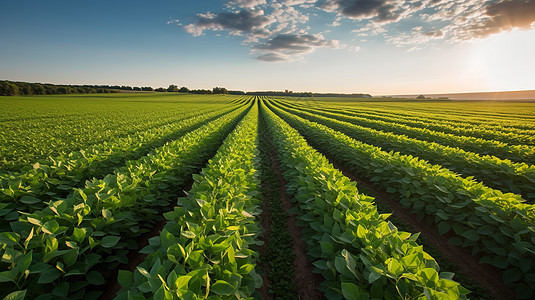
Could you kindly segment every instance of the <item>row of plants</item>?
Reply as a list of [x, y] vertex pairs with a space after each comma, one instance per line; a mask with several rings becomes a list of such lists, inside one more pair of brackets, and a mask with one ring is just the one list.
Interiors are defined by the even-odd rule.
[[336, 108], [329, 106], [322, 106], [322, 110], [330, 112], [342, 114], [350, 116], [362, 117], [368, 119], [400, 124], [405, 125], [410, 127], [425, 128], [438, 132], [449, 133], [456, 135], [476, 137], [488, 140], [495, 140], [510, 144], [516, 144], [535, 145], [535, 131], [524, 131], [516, 129], [510, 129], [502, 127], [489, 127], [479, 126], [475, 127], [466, 123], [456, 122], [452, 124], [448, 124], [442, 120], [431, 120], [422, 118], [421, 120], [408, 119], [395, 114], [389, 115], [379, 114], [372, 112], [365, 112], [349, 110], [345, 108]]
[[[415, 103], [415, 105], [405, 105], [408, 103], [396, 102], [391, 102], [386, 105], [381, 105], [380, 109], [397, 111], [401, 114], [408, 115], [420, 115], [433, 118], [444, 119], [445, 116], [452, 121], [467, 122], [473, 122], [473, 124], [496, 124], [501, 126], [525, 129], [535, 129], [534, 124], [535, 119], [531, 116], [529, 112], [525, 112], [522, 108], [528, 107], [519, 103], [514, 104], [502, 102], [503, 104], [493, 103], [497, 105], [488, 105], [488, 103], [478, 104], [475, 102], [457, 101], [455, 102], [447, 102]], [[373, 105], [371, 106], [377, 108], [377, 106]]]
[[[430, 124], [430, 126], [436, 126], [445, 125], [445, 128], [452, 128], [459, 127], [464, 130], [474, 130], [474, 128], [488, 130], [498, 130], [504, 132], [509, 132], [517, 134], [526, 135], [533, 134], [535, 130], [535, 124], [531, 125], [528, 123], [520, 121], [518, 116], [511, 116], [505, 119], [495, 118], [489, 119], [489, 117], [479, 115], [478, 112], [473, 112], [466, 116], [455, 116], [443, 111], [434, 113], [422, 111], [411, 111], [404, 108], [386, 108], [353, 106], [331, 105], [325, 105], [324, 108], [328, 108], [360, 114], [372, 118], [376, 117], [383, 118], [381, 117], [393, 118], [403, 122], [408, 121], [407, 125], [414, 123], [416, 125]], [[436, 131], [442, 131], [437, 127]], [[425, 126], [415, 126], [418, 127], [427, 127]]]
[[258, 255], [256, 249], [261, 243], [258, 238], [260, 231], [257, 217], [260, 213], [260, 184], [258, 170], [257, 130], [258, 110], [256, 105], [228, 137], [200, 175], [193, 176], [195, 181], [187, 197], [179, 199], [177, 208], [164, 214], [168, 221], [158, 237], [153, 238], [148, 246], [141, 251], [149, 254], [134, 272], [119, 270], [118, 279], [122, 289], [115, 299], [245, 299], [254, 294], [256, 289], [262, 286], [262, 278], [254, 271]]
[[472, 176], [478, 180], [493, 188], [521, 195], [531, 203], [535, 202], [535, 166], [522, 163], [515, 163], [492, 156], [483, 156], [456, 148], [445, 146], [432, 142], [428, 142], [389, 132], [381, 131], [322, 116], [309, 113], [296, 109], [284, 107], [284, 110], [314, 122], [320, 123], [362, 142], [379, 147], [385, 151], [397, 151], [405, 155], [411, 155], [428, 161], [433, 164], [437, 164], [466, 177]]
[[138, 159], [193, 130], [239, 108], [234, 107], [220, 111], [204, 113], [173, 123], [142, 132], [136, 135], [129, 136], [110, 143], [101, 143], [80, 151], [72, 152], [67, 155], [34, 164], [33, 168], [21, 173], [14, 173], [0, 174], [0, 214], [3, 218], [0, 222], [0, 230], [6, 230], [6, 225], [11, 221], [18, 219], [20, 212], [28, 212], [46, 207], [49, 201], [65, 197], [76, 187], [83, 185], [85, 181], [94, 178], [100, 178], [112, 173], [117, 168], [123, 166], [128, 161]]
[[[50, 106], [56, 107], [56, 113], [36, 119], [27, 116], [27, 111], [13, 112], [20, 115], [20, 119], [9, 121], [2, 121], [2, 131], [0, 131], [0, 158], [0, 168], [6, 170], [17, 171], [40, 160], [47, 160], [50, 156], [54, 157], [85, 148], [104, 142], [113, 142], [118, 139], [144, 131], [180, 121], [186, 116], [203, 111], [207, 112], [228, 107], [228, 104], [188, 104], [181, 106], [169, 107], [166, 111], [162, 108], [144, 107], [144, 110], [137, 105], [128, 106], [122, 102], [112, 103], [108, 106], [102, 105], [73, 107], [66, 105], [66, 107], [58, 107], [56, 102], [50, 102]], [[57, 114], [59, 108], [64, 114]]]
[[50, 201], [47, 208], [21, 214], [19, 220], [10, 222], [11, 232], [0, 232], [0, 296], [14, 297], [20, 294], [32, 299], [59, 299], [76, 298], [93, 299], [99, 297], [98, 286], [103, 285], [110, 270], [114, 270], [121, 264], [127, 263], [127, 253], [137, 248], [136, 238], [154, 225], [160, 218], [159, 213], [169, 206], [194, 173], [214, 154], [224, 139], [249, 109], [242, 108], [213, 121], [156, 150], [150, 155], [135, 161], [130, 161], [123, 167], [101, 179], [88, 180], [83, 188], [75, 188], [68, 198]]
[[472, 249], [473, 253], [481, 255], [480, 261], [504, 270], [503, 280], [506, 285], [515, 286], [518, 298], [529, 298], [533, 296], [535, 284], [535, 244], [535, 206], [524, 204], [520, 196], [491, 189], [470, 178], [463, 178], [439, 165], [432, 165], [415, 157], [394, 152], [386, 152], [377, 147], [360, 142], [326, 126], [312, 122], [278, 109], [278, 114], [320, 150], [327, 153], [349, 167], [354, 173], [380, 185], [398, 198], [401, 204], [422, 216], [428, 215], [435, 223], [441, 235], [452, 232], [456, 235], [450, 239], [451, 243]]
[[263, 113], [288, 184], [288, 190], [293, 196], [299, 208], [300, 225], [304, 227], [303, 233], [305, 241], [310, 248], [310, 254], [314, 259], [314, 266], [319, 270], [326, 280], [321, 287], [328, 299], [366, 299], [370, 298], [383, 299], [413, 298], [452, 299], [465, 298], [467, 291], [452, 279], [453, 273], [439, 273], [439, 268], [434, 259], [425, 252], [416, 242], [418, 235], [398, 231], [394, 225], [387, 220], [388, 215], [379, 215], [372, 198], [359, 193], [355, 184], [333, 167], [325, 157], [313, 149], [298, 132], [264, 106]]
[[311, 109], [312, 108], [299, 107], [300, 110], [327, 117], [382, 131], [391, 132], [426, 141], [433, 142], [447, 146], [460, 148], [466, 151], [472, 152], [484, 155], [493, 155], [503, 159], [507, 159], [517, 162], [524, 162], [530, 164], [535, 164], [535, 146], [523, 145], [510, 145], [502, 142], [486, 140], [479, 138], [463, 136], [439, 132], [424, 128], [416, 128], [392, 122], [387, 122], [359, 117], [346, 115], [338, 113], [330, 113], [317, 108]]

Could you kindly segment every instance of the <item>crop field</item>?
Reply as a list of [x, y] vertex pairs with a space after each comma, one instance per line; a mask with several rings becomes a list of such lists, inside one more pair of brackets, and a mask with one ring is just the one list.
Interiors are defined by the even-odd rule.
[[66, 95], [0, 98], [0, 299], [340, 299], [533, 299], [535, 295], [535, 102], [450, 101], [338, 98], [303, 98], [167, 93], [121, 93], [97, 95]]

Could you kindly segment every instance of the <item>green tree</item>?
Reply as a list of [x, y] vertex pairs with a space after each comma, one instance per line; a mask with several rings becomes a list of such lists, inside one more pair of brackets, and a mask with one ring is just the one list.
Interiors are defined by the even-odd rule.
[[168, 92], [178, 92], [178, 87], [175, 85], [169, 85], [169, 87], [167, 89]]
[[30, 84], [29, 83], [21, 82], [16, 82], [15, 84], [18, 86], [19, 90], [19, 94], [22, 95], [31, 95], [33, 94], [33, 90]]
[[19, 87], [14, 84], [10, 82], [4, 81], [0, 81], [0, 95], [3, 96], [15, 96], [19, 94]]
[[48, 95], [52, 94], [56, 94], [58, 93], [57, 91], [57, 87], [53, 85], [45, 85], [46, 94]]
[[34, 95], [42, 95], [46, 94], [46, 90], [44, 86], [42, 84], [36, 83], [32, 85]]
[[214, 87], [212, 91], [213, 94], [228, 94], [228, 90], [226, 88], [218, 87]]
[[69, 92], [68, 88], [64, 87], [58, 87], [57, 89], [57, 93], [60, 94], [68, 94]]

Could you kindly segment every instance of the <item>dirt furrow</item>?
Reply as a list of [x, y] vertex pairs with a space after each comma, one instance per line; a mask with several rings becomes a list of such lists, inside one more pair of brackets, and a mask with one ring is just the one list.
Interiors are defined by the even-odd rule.
[[280, 188], [279, 193], [279, 197], [288, 216], [286, 222], [287, 230], [293, 240], [292, 250], [295, 256], [293, 263], [294, 274], [293, 281], [299, 299], [325, 299], [321, 296], [324, 295], [318, 289], [323, 280], [322, 275], [313, 272], [314, 268], [307, 258], [307, 251], [306, 246], [302, 239], [301, 230], [296, 224], [297, 222], [296, 217], [288, 212], [294, 205], [290, 199], [291, 199], [286, 190], [286, 183], [284, 179], [280, 168], [280, 164], [272, 148], [269, 154], [271, 161], [273, 171], [278, 179]]

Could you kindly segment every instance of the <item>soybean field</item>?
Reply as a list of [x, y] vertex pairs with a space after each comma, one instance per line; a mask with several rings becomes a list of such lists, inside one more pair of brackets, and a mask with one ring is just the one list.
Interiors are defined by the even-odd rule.
[[243, 95], [197, 95], [177, 93], [121, 93], [14, 97], [0, 97], [0, 299], [351, 299], [534, 299], [535, 295], [535, 103], [525, 102], [456, 101], [338, 98], [270, 97]]

